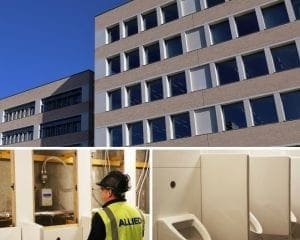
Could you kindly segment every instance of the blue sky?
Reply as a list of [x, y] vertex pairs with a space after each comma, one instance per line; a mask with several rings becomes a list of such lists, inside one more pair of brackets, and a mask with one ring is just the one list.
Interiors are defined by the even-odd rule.
[[127, 2], [126, 0], [0, 0], [0, 87], [0, 99], [14, 94], [67, 76], [88, 69], [94, 70], [94, 17], [102, 12]]

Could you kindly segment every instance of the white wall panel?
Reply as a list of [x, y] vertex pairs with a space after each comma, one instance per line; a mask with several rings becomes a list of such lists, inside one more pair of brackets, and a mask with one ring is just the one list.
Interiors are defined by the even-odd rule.
[[205, 225], [213, 240], [234, 240], [232, 239], [244, 240], [248, 240], [248, 217], [249, 213], [248, 206], [248, 159], [247, 155], [234, 155], [216, 154], [214, 155], [201, 155], [201, 175], [202, 197], [202, 222]]
[[262, 226], [264, 234], [281, 235], [289, 235], [290, 203], [290, 161], [288, 157], [250, 157], [249, 169], [250, 199], [250, 210], [256, 217]]

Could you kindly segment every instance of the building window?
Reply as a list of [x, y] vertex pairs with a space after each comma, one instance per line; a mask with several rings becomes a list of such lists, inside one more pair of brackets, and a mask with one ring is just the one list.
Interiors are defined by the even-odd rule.
[[78, 104], [82, 102], [82, 89], [80, 88], [69, 91], [42, 99], [42, 112], [47, 112], [52, 110], [61, 108], [73, 105]]
[[263, 51], [248, 55], [242, 57], [246, 74], [246, 77], [247, 79], [256, 77], [268, 74], [268, 69], [265, 55], [264, 51]]
[[31, 116], [35, 114], [35, 102], [31, 102], [29, 103], [28, 103], [11, 108], [4, 111], [4, 121], [7, 122], [14, 120], [23, 118]]
[[185, 113], [174, 115], [170, 118], [172, 119], [173, 130], [174, 136], [172, 137], [176, 139], [178, 138], [189, 137], [191, 136], [191, 132], [189, 112]]
[[144, 26], [144, 30], [146, 30], [156, 27], [158, 24], [157, 19], [157, 15], [156, 10], [154, 10], [148, 13], [146, 13], [142, 15]]
[[232, 38], [229, 21], [227, 20], [225, 21], [211, 25], [210, 26], [212, 41], [213, 44], [216, 44], [227, 41], [232, 39]]
[[160, 51], [159, 43], [158, 42], [153, 44], [152, 44], [148, 46], [146, 46], [144, 47], [146, 58], [147, 65], [148, 64], [150, 64], [161, 60]]
[[192, 91], [200, 90], [210, 88], [212, 87], [212, 83], [211, 78], [210, 69], [209, 65], [205, 65], [203, 66], [197, 67], [190, 70], [191, 87]]
[[175, 96], [187, 93], [186, 81], [185, 72], [182, 72], [180, 73], [168, 76], [169, 83], [170, 87], [170, 96]]
[[122, 125], [118, 125], [120, 126], [116, 126], [108, 128], [109, 136], [109, 143], [111, 147], [118, 147], [123, 146], [123, 138], [122, 129]]
[[121, 93], [121, 89], [118, 89], [108, 92], [109, 104], [109, 110], [113, 110], [120, 109], [122, 106]]
[[133, 106], [139, 104], [143, 103], [142, 102], [141, 89], [141, 85], [139, 84], [135, 84], [137, 85], [134, 85], [127, 87], [128, 100], [128, 104], [129, 106]]
[[199, 27], [199, 28], [191, 30], [191, 31], [186, 32], [187, 46], [187, 51], [192, 51], [197, 49], [204, 48], [207, 46], [205, 36], [204, 27]]
[[148, 97], [148, 101], [153, 101], [163, 99], [164, 96], [163, 91], [163, 86], [162, 79], [160, 78], [158, 79], [152, 80], [148, 82], [147, 81]]
[[9, 131], [5, 132], [2, 133], [2, 145], [6, 145], [19, 143], [21, 142], [32, 141], [33, 139], [34, 126], [30, 126], [28, 127], [22, 128]]
[[125, 22], [124, 22], [126, 34], [127, 38], [128, 37], [137, 33], [138, 33], [138, 26], [137, 17], [134, 18]]
[[202, 134], [216, 133], [218, 130], [217, 123], [216, 112], [214, 107], [209, 107], [211, 108], [202, 109], [195, 112], [196, 118], [196, 124], [197, 134], [201, 135]]
[[117, 74], [121, 72], [120, 59], [120, 55], [118, 55], [107, 59], [108, 67], [108, 75], [112, 75]]
[[139, 49], [135, 49], [137, 50], [134, 50], [130, 52], [126, 53], [127, 69], [128, 70], [132, 69], [137, 68], [140, 66]]
[[74, 117], [68, 118], [54, 121], [43, 124], [41, 124], [41, 135], [40, 133], [41, 138], [45, 138], [50, 137], [62, 135], [71, 133], [80, 132], [81, 130], [81, 116], [76, 116]]
[[219, 84], [220, 85], [228, 84], [234, 82], [239, 81], [239, 77], [238, 70], [237, 66], [236, 59], [231, 59], [223, 62], [217, 63], [216, 62], [216, 67], [218, 76]]
[[118, 25], [111, 27], [107, 29], [108, 37], [108, 43], [111, 43], [119, 40], [120, 38], [120, 32], [119, 25]]
[[291, 120], [300, 119], [300, 104], [299, 106], [300, 100], [300, 90], [295, 91], [286, 93], [282, 93], [281, 96], [282, 101], [284, 109], [286, 120]]
[[128, 123], [129, 139], [129, 144], [132, 145], [137, 145], [142, 144], [144, 143], [143, 130], [143, 122], [141, 121], [133, 123], [129, 124]]
[[250, 101], [253, 115], [254, 123], [255, 126], [278, 122], [277, 112], [276, 111], [275, 102], [273, 96], [267, 96], [269, 97], [257, 98], [259, 99], [254, 99]]
[[164, 7], [162, 7], [162, 10], [164, 23], [167, 23], [174, 20], [178, 19], [179, 15], [178, 13], [177, 2], [174, 3]]
[[247, 126], [243, 102], [238, 102], [236, 103], [222, 106], [224, 119], [225, 126], [225, 130], [233, 130], [237, 129], [244, 128]]
[[237, 26], [238, 33], [240, 37], [243, 36], [259, 31], [259, 27], [257, 19], [256, 14], [255, 12], [251, 12], [244, 15], [235, 17], [235, 21]]
[[169, 58], [177, 56], [182, 54], [183, 52], [182, 45], [181, 36], [178, 36], [167, 40], [165, 40], [165, 44], [166, 48], [167, 58]]
[[271, 49], [271, 54], [272, 52], [273, 59], [275, 66], [276, 71], [278, 72], [294, 68], [299, 67], [300, 63], [299, 61], [299, 57], [295, 43], [290, 44], [285, 46], [282, 46]]
[[264, 17], [265, 25], [267, 29], [281, 25], [289, 22], [289, 19], [286, 7], [284, 2], [282, 2], [275, 5], [262, 9], [263, 17]]
[[149, 125], [150, 133], [150, 142], [154, 142], [165, 141], [166, 139], [166, 128], [165, 119], [164, 117], [160, 117], [160, 118], [153, 119], [148, 121]]
[[208, 8], [209, 8], [225, 2], [225, 0], [206, 0], [207, 9]]
[[300, 19], [300, 0], [291, 0], [293, 7], [296, 19]]

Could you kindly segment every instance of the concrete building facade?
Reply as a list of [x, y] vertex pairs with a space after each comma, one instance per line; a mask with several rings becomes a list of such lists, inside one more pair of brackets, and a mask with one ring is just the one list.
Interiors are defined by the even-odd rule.
[[94, 130], [93, 119], [93, 105], [94, 73], [88, 70], [29, 90], [0, 100], [0, 146], [26, 147], [49, 146], [93, 146], [93, 134]]
[[134, 0], [95, 17], [95, 24], [95, 139], [95, 146], [131, 146], [135, 145], [158, 146], [296, 146], [300, 144], [300, 59], [300, 0], [152, 0]]

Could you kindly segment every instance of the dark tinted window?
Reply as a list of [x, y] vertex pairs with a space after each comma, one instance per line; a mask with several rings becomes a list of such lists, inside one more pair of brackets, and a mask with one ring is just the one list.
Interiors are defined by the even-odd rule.
[[120, 55], [110, 58], [107, 60], [109, 69], [109, 75], [112, 75], [120, 73], [121, 69], [120, 64]]
[[184, 72], [177, 74], [169, 76], [168, 76], [170, 87], [171, 96], [175, 96], [187, 93], [186, 81], [185, 74]]
[[117, 25], [113, 27], [107, 29], [108, 37], [108, 43], [110, 43], [116, 41], [120, 39], [120, 34], [119, 25]]
[[296, 19], [300, 19], [300, 0], [291, 0], [293, 7], [295, 13]]
[[158, 25], [157, 20], [157, 15], [156, 10], [155, 10], [151, 12], [143, 15], [144, 27], [145, 30], [147, 30], [157, 26]]
[[155, 62], [160, 61], [160, 52], [159, 43], [156, 43], [145, 47], [144, 50], [145, 48], [146, 59], [148, 64]]
[[129, 87], [127, 87], [128, 95], [128, 102], [129, 106], [131, 106], [139, 104], [142, 102], [141, 91], [141, 85], [139, 84], [134, 85]]
[[[31, 116], [35, 114], [35, 102], [31, 102], [29, 103], [23, 104], [12, 108], [6, 109], [4, 112], [4, 121], [6, 122], [14, 120]], [[80, 100], [81, 102], [81, 97]], [[44, 105], [44, 102], [43, 103]]]
[[278, 26], [289, 22], [288, 14], [285, 6], [284, 2], [278, 4], [262, 9], [263, 16], [264, 18], [266, 29]]
[[163, 88], [162, 79], [160, 78], [158, 79], [147, 82], [148, 89], [149, 101], [153, 101], [161, 99], [163, 99]]
[[162, 11], [164, 19], [164, 23], [166, 23], [172, 21], [179, 18], [178, 11], [177, 4], [175, 1], [175, 3], [162, 8]]
[[128, 70], [136, 68], [140, 66], [139, 49], [137, 49], [128, 53], [126, 53], [127, 67]]
[[62, 135], [71, 133], [80, 132], [81, 130], [81, 116], [74, 116], [76, 117], [65, 118], [67, 119], [62, 119], [54, 121], [41, 124], [41, 128], [40, 133], [41, 138], [45, 138], [49, 137]]
[[229, 22], [228, 20], [227, 20], [220, 23], [214, 24], [210, 26], [213, 43], [214, 44], [220, 43], [232, 39], [232, 37]]
[[70, 91], [52, 96], [42, 99], [42, 112], [45, 112], [53, 110], [77, 104], [82, 102], [82, 90], [83, 89], [79, 88]]
[[16, 129], [5, 132], [2, 133], [2, 145], [16, 144], [16, 143], [29, 141], [33, 140], [34, 127], [33, 126], [29, 126], [24, 128]]
[[111, 110], [120, 109], [122, 107], [121, 94], [121, 89], [117, 89], [117, 90], [112, 91], [108, 93], [109, 99], [109, 107], [110, 105], [109, 109]]
[[125, 23], [126, 36], [130, 36], [135, 34], [138, 33], [138, 24], [136, 16], [135, 18], [130, 20], [126, 22]]
[[210, 7], [212, 7], [225, 2], [225, 0], [206, 0], [208, 9]]
[[190, 122], [189, 113], [182, 113], [184, 114], [180, 114], [172, 116], [173, 129], [174, 133], [174, 138], [180, 138], [187, 137], [191, 136], [191, 131]]
[[118, 147], [123, 145], [122, 136], [122, 126], [120, 125], [121, 126], [111, 127], [109, 128], [110, 142], [110, 146], [114, 147]]
[[174, 57], [183, 53], [181, 38], [182, 37], [178, 36], [176, 37], [171, 39], [165, 40], [166, 47], [167, 53], [167, 57], [169, 58]]
[[151, 140], [149, 141], [154, 142], [162, 141], [166, 140], [166, 131], [165, 118], [163, 117], [159, 118], [157, 118], [155, 119], [149, 120], [149, 126], [150, 128]]
[[220, 63], [216, 63], [217, 72], [218, 74], [219, 84], [222, 85], [234, 82], [239, 81], [239, 76], [236, 61], [235, 59], [231, 59]]
[[265, 55], [263, 51], [249, 55], [245, 56], [243, 56], [243, 61], [246, 73], [246, 78], [251, 78], [259, 76], [268, 74], [268, 69], [266, 60]]
[[223, 112], [224, 116], [225, 128], [227, 130], [232, 130], [241, 128], [245, 128], [247, 126], [246, 121], [245, 113], [243, 104], [242, 102], [238, 102], [238, 103], [231, 104], [223, 106]]
[[282, 92], [281, 97], [283, 104], [284, 110], [285, 112], [286, 120], [291, 120], [300, 119], [300, 90], [296, 91], [287, 93], [283, 93]]
[[255, 125], [261, 125], [271, 123], [278, 122], [277, 114], [274, 100], [273, 96], [268, 96], [270, 97], [265, 97], [257, 99], [251, 100], [251, 104], [254, 122]]
[[271, 49], [272, 54], [275, 66], [276, 71], [278, 72], [294, 68], [299, 67], [299, 56], [298, 54], [296, 45], [294, 43], [288, 45], [275, 48]]
[[252, 12], [241, 16], [235, 17], [235, 19], [238, 31], [239, 36], [243, 36], [249, 34], [260, 31], [259, 30], [259, 27], [255, 12]]
[[140, 122], [132, 123], [133, 124], [128, 124], [129, 136], [130, 141], [130, 145], [135, 145], [142, 144], [144, 143], [143, 134], [143, 123], [141, 120]]

